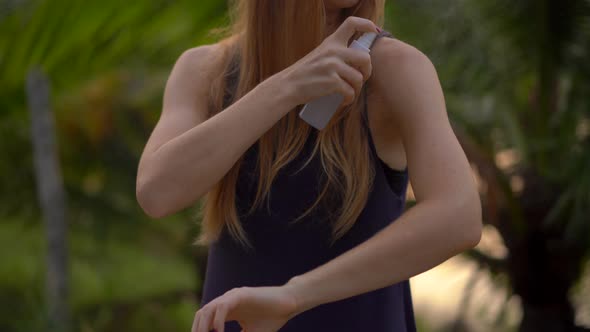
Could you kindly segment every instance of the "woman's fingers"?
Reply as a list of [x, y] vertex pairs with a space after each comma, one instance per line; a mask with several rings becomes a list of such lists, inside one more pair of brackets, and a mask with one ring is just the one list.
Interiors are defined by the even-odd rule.
[[216, 332], [224, 332], [224, 330], [226, 318], [228, 311], [228, 306], [225, 304], [220, 304], [217, 308], [215, 312], [214, 319], [213, 327], [215, 328]]
[[197, 332], [197, 326], [198, 326], [201, 315], [200, 311], [197, 311], [195, 314], [195, 315], [191, 329], [191, 332]]
[[356, 49], [346, 48], [342, 50], [341, 57], [346, 63], [354, 67], [359, 70], [362, 74], [364, 80], [368, 80], [372, 72], [372, 67], [370, 54]]
[[355, 91], [353, 87], [345, 80], [339, 77], [338, 82], [337, 89], [340, 94], [344, 97], [343, 101], [345, 105], [349, 105], [350, 104], [354, 101], [355, 97]]
[[209, 327], [211, 326], [211, 322], [213, 311], [212, 309], [206, 306], [201, 310], [201, 315], [198, 322], [196, 332], [209, 332]]
[[354, 93], [353, 98], [359, 94], [362, 88], [364, 80], [363, 75], [357, 70], [348, 65], [341, 63], [338, 67], [337, 71], [340, 77], [344, 80], [354, 89]]
[[352, 16], [348, 16], [344, 21], [333, 34], [332, 36], [338, 40], [343, 43], [347, 43], [352, 36], [357, 32], [373, 32], [378, 33], [377, 26], [370, 20], [358, 17]]
[[225, 323], [229, 318], [230, 311], [236, 306], [238, 299], [238, 289], [232, 289], [224, 294], [223, 296], [216, 299], [206, 305], [197, 311], [191, 332], [210, 332], [211, 329], [215, 329], [216, 332], [224, 332]]

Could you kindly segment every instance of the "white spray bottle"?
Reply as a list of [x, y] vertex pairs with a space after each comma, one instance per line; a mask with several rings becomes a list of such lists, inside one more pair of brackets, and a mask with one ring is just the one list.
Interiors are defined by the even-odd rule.
[[[314, 100], [306, 104], [299, 113], [299, 117], [315, 128], [319, 130], [323, 129], [328, 123], [342, 102], [344, 98], [341, 94], [337, 93], [324, 96]], [[370, 48], [378, 33], [368, 32], [352, 42], [349, 48], [358, 49], [370, 54]]]

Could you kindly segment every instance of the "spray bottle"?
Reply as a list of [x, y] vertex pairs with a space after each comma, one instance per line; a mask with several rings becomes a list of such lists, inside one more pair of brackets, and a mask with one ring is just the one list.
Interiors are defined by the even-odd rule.
[[[341, 94], [337, 93], [327, 95], [314, 100], [306, 104], [299, 113], [299, 117], [315, 128], [319, 130], [323, 129], [328, 123], [342, 102], [344, 98]], [[358, 49], [367, 53], [370, 53], [370, 48], [378, 33], [368, 32], [352, 42], [349, 48]]]

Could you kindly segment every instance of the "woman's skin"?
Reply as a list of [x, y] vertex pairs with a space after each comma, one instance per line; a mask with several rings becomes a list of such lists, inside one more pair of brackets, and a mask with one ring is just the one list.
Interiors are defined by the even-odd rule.
[[324, 6], [326, 13], [326, 26], [328, 34], [333, 33], [341, 23], [341, 15], [342, 9], [352, 7], [356, 5], [360, 0], [324, 0]]
[[142, 208], [153, 218], [171, 214], [194, 203], [214, 185], [252, 144], [295, 106], [334, 92], [343, 94], [347, 103], [351, 102], [366, 79], [371, 91], [369, 99], [369, 120], [378, 155], [391, 167], [401, 169], [407, 165], [417, 204], [392, 223], [368, 240], [316, 269], [295, 277], [282, 286], [234, 288], [197, 310], [191, 332], [224, 331], [224, 321], [237, 320], [245, 332], [275, 332], [294, 316], [316, 306], [357, 295], [400, 282], [425, 271], [478, 243], [481, 235], [481, 205], [469, 164], [452, 130], [447, 116], [443, 93], [434, 67], [429, 59], [415, 48], [396, 39], [381, 38], [375, 44], [370, 55], [347, 48], [347, 40], [356, 32], [376, 31], [374, 24], [366, 19], [350, 18], [338, 26], [340, 10], [356, 4], [357, 0], [325, 0], [330, 34], [321, 45], [295, 64], [267, 79], [227, 109], [206, 121], [207, 94], [210, 82], [222, 69], [218, 60], [219, 45], [202, 46], [187, 51], [181, 55], [174, 67], [166, 86], [162, 114], [144, 150], [138, 170], [137, 197]]
[[225, 110], [207, 120], [207, 96], [212, 79], [221, 74], [220, 45], [207, 45], [188, 50], [180, 56], [172, 70], [165, 89], [161, 116], [146, 145], [139, 162], [136, 190], [139, 204], [148, 215], [157, 218], [174, 213], [193, 204], [212, 188], [230, 169], [244, 152], [252, 145], [280, 119], [297, 106], [327, 94], [338, 93], [343, 94], [345, 103], [350, 103], [359, 92], [363, 82], [371, 75], [371, 58], [369, 54], [356, 50], [347, 48], [347, 43], [356, 31], [367, 32], [376, 32], [376, 26], [370, 21], [358, 18], [352, 18], [340, 26], [339, 32], [331, 35], [318, 47], [293, 65], [265, 80]]

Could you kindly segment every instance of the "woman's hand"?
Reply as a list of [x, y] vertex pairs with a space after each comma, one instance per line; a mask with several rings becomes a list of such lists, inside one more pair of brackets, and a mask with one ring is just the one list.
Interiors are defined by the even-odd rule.
[[277, 286], [270, 287], [241, 287], [232, 289], [208, 303], [196, 312], [191, 332], [208, 332], [213, 329], [219, 332], [224, 332], [225, 322], [234, 320], [238, 322], [244, 332], [276, 332], [290, 319], [298, 313], [296, 299], [285, 287]]
[[280, 79], [284, 80], [284, 86], [290, 88], [294, 105], [304, 104], [316, 98], [335, 93], [339, 93], [344, 96], [344, 105], [351, 104], [360, 91], [364, 82], [370, 77], [372, 69], [370, 55], [362, 51], [348, 48], [348, 41], [357, 32], [378, 32], [376, 25], [370, 20], [351, 16], [346, 19], [333, 34], [324, 39], [322, 43], [312, 51], [294, 64], [277, 74]]

